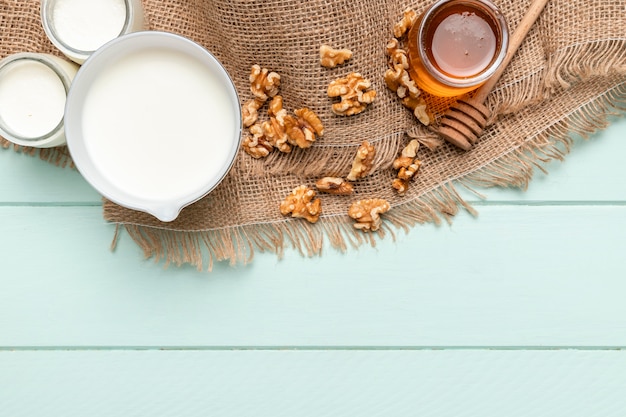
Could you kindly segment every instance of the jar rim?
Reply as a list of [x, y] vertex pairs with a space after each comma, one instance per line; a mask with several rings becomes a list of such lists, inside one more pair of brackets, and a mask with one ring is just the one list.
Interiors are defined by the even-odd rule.
[[[508, 25], [504, 16], [500, 10], [495, 4], [488, 0], [438, 0], [427, 9], [419, 23], [417, 44], [418, 54], [421, 61], [432, 76], [440, 82], [450, 87], [461, 88], [476, 86], [482, 83], [492, 76], [505, 59], [508, 47], [509, 37]], [[424, 44], [424, 36], [432, 19], [443, 9], [458, 3], [469, 4], [486, 13], [496, 26], [498, 33], [494, 34], [499, 38], [499, 50], [497, 50], [493, 60], [489, 65], [474, 76], [462, 78], [451, 77], [438, 68], [431, 60], [427, 53]]]
[[[20, 61], [35, 61], [46, 66], [57, 75], [63, 86], [65, 91], [66, 97], [69, 92], [71, 81], [58, 64], [44, 54], [28, 53], [17, 53], [6, 58], [0, 61], [0, 76], [4, 69]], [[19, 134], [4, 123], [0, 114], [0, 134], [10, 137], [11, 141], [19, 145], [30, 146], [44, 146], [46, 142], [51, 141], [64, 129], [64, 120], [63, 116], [57, 126], [44, 135], [33, 137], [27, 137]]]
[[[42, 0], [41, 9], [41, 18], [44, 30], [54, 45], [61, 50], [85, 59], [92, 54], [96, 50], [82, 50], [74, 47], [68, 44], [60, 37], [59, 37], [54, 24], [54, 20], [52, 10], [58, 0]], [[117, 37], [127, 33], [133, 21], [133, 8], [131, 7], [130, 0], [123, 0], [125, 9], [125, 20], [121, 30], [116, 36]]]

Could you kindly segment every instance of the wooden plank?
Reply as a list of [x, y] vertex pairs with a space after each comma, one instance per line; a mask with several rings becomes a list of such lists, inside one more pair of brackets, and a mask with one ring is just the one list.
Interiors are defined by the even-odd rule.
[[114, 228], [103, 223], [98, 207], [0, 207], [0, 246], [3, 252], [0, 285], [0, 346], [449, 346], [626, 346], [626, 265], [623, 261], [626, 231], [626, 206], [495, 206], [483, 207], [479, 219], [461, 214], [451, 226], [422, 226], [376, 246], [341, 254], [329, 249], [319, 258], [305, 260], [291, 250], [281, 262], [273, 254], [258, 255], [251, 266], [233, 268], [220, 263], [211, 275], [191, 268], [165, 268], [150, 261], [142, 261], [138, 248], [124, 235], [115, 254], [107, 250]]
[[[621, 183], [626, 174], [626, 166], [623, 162], [623, 155], [626, 155], [626, 117], [615, 120], [609, 128], [596, 134], [592, 140], [584, 141], [578, 138], [572, 152], [563, 163], [555, 162], [548, 165], [550, 176], [537, 172], [528, 192], [512, 189], [490, 189], [482, 192], [489, 196], [489, 201], [507, 202], [584, 201], [624, 201], [626, 197], [626, 187]], [[0, 151], [0, 202], [47, 203], [59, 203], [64, 204], [71, 202], [100, 204], [100, 196], [73, 170], [56, 168], [38, 159], [16, 154], [11, 151]], [[480, 201], [474, 194], [462, 193], [470, 201]]]
[[[612, 124], [605, 130], [597, 132], [593, 137], [587, 140], [576, 136], [571, 152], [567, 154], [564, 161], [555, 161], [545, 165], [548, 175], [536, 169], [534, 177], [527, 190], [500, 188], [492, 188], [480, 191], [488, 196], [487, 202], [511, 202], [544, 203], [548, 202], [626, 201], [626, 189], [622, 180], [626, 177], [626, 164], [622, 163], [624, 152], [626, 148], [626, 118], [613, 119]], [[471, 201], [476, 201], [475, 197], [469, 193], [463, 193], [464, 197]]]
[[[571, 152], [567, 154], [564, 161], [555, 161], [546, 165], [547, 174], [535, 169], [534, 177], [526, 190], [511, 188], [491, 188], [477, 190], [488, 196], [486, 203], [497, 202], [517, 202], [528, 203], [616, 201], [626, 201], [626, 184], [623, 180], [626, 175], [626, 165], [622, 161], [626, 151], [626, 118], [615, 119], [607, 129], [596, 133], [592, 138], [585, 140], [576, 136]], [[476, 201], [476, 197], [470, 193], [462, 192], [463, 196], [470, 201]]]
[[54, 204], [101, 204], [101, 197], [82, 177], [76, 169], [66, 168], [60, 168], [43, 161], [38, 158], [16, 153], [10, 150], [0, 150], [0, 194], [0, 203], [11, 204], [19, 203]]
[[236, 416], [437, 416], [525, 417], [529, 416], [574, 417], [623, 417], [626, 413], [626, 351], [569, 351], [142, 351], [0, 352], [0, 400], [2, 415], [14, 417], [62, 416], [67, 417], [138, 416], [177, 416], [181, 417]]

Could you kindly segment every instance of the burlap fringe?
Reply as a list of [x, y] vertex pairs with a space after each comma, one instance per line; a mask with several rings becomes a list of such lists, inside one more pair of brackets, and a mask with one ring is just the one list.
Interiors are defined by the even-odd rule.
[[609, 123], [608, 118], [612, 115], [617, 116], [626, 111], [626, 81], [606, 92], [596, 99], [585, 104], [527, 140], [522, 146], [513, 149], [507, 154], [474, 171], [456, 182], [471, 190], [475, 187], [514, 187], [526, 190], [536, 168], [546, 174], [545, 164], [555, 160], [562, 161], [569, 152], [573, 141], [573, 134], [586, 139], [597, 131], [608, 127]]
[[591, 78], [595, 76], [605, 76], [613, 73], [626, 74], [626, 39], [611, 39], [577, 44], [559, 50], [552, 54], [548, 58], [547, 70], [545, 78], [545, 84], [552, 92], [559, 88], [568, 89], [574, 82]]
[[498, 186], [526, 188], [536, 168], [545, 172], [544, 164], [554, 160], [562, 160], [569, 151], [572, 143], [572, 133], [586, 138], [598, 130], [608, 126], [608, 116], [626, 111], [626, 81], [606, 92], [550, 126], [507, 154], [463, 177], [443, 184], [411, 201], [395, 206], [385, 216], [384, 226], [377, 233], [364, 233], [355, 229], [347, 216], [326, 217], [315, 225], [302, 221], [294, 220], [270, 224], [259, 224], [214, 230], [193, 232], [173, 231], [126, 224], [118, 224], [113, 248], [117, 242], [122, 227], [144, 252], [146, 258], [152, 258], [157, 262], [164, 261], [165, 266], [190, 264], [201, 270], [212, 270], [216, 262], [228, 262], [232, 266], [251, 262], [256, 252], [270, 252], [282, 257], [286, 247], [290, 246], [305, 256], [321, 255], [327, 239], [331, 247], [341, 251], [367, 244], [374, 246], [378, 240], [388, 235], [395, 240], [396, 232], [402, 230], [406, 231], [419, 224], [432, 223], [439, 225], [444, 220], [450, 222], [461, 208], [473, 215], [478, 214], [458, 193], [458, 186], [473, 191], [475, 187], [489, 187]]
[[69, 153], [65, 147], [59, 148], [54, 148], [40, 149], [29, 147], [25, 147], [14, 144], [1, 137], [0, 138], [0, 146], [5, 149], [11, 148], [15, 151], [30, 156], [38, 156], [42, 160], [60, 167], [75, 167]]

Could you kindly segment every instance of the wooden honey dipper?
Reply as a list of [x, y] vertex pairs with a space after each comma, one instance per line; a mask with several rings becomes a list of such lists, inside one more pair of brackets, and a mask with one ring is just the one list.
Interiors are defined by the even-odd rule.
[[476, 142], [484, 129], [491, 114], [491, 110], [483, 104], [488, 95], [499, 80], [502, 74], [519, 48], [522, 42], [549, 0], [535, 0], [531, 5], [512, 35], [502, 64], [486, 82], [476, 90], [472, 97], [465, 96], [457, 101], [444, 115], [438, 129], [438, 134], [451, 143], [465, 150], [469, 150]]

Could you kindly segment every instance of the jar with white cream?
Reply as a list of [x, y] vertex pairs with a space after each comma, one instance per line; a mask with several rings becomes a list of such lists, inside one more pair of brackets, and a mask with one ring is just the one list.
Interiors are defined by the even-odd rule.
[[146, 25], [141, 0], [42, 0], [41, 9], [42, 24], [47, 35], [53, 44], [64, 54], [76, 63], [81, 64], [96, 50], [106, 43], [120, 36], [145, 29]]
[[0, 61], [0, 136], [16, 144], [31, 147], [46, 148], [64, 145], [66, 141], [64, 131], [64, 110], [70, 85], [78, 69], [77, 65], [52, 55], [31, 53], [18, 53], [7, 57]]

